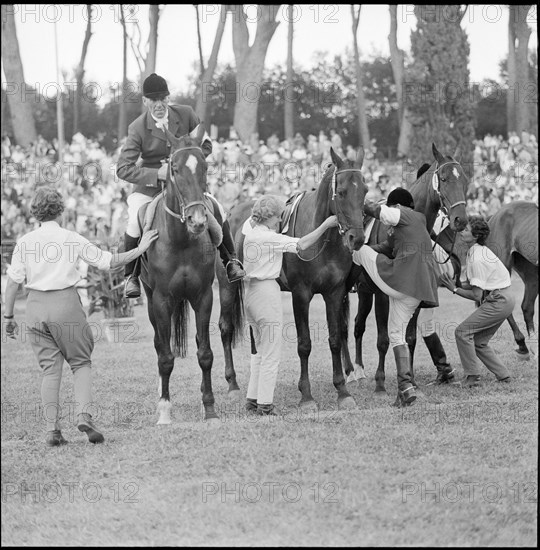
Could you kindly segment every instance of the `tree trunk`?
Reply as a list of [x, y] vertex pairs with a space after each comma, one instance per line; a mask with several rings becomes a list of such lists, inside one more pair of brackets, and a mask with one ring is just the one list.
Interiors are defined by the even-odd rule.
[[123, 71], [121, 91], [119, 95], [120, 101], [120, 105], [118, 127], [118, 142], [127, 135], [127, 116], [125, 98], [125, 89], [127, 85], [127, 32], [123, 9], [123, 5], [119, 5], [120, 18], [123, 34]]
[[285, 87], [284, 110], [284, 122], [285, 138], [289, 141], [289, 145], [292, 149], [292, 141], [294, 137], [294, 105], [292, 100], [293, 94], [293, 32], [294, 28], [293, 23], [293, 5], [288, 5], [288, 42], [287, 65], [287, 70]]
[[91, 24], [92, 6], [90, 3], [87, 7], [87, 24], [86, 31], [79, 63], [75, 71], [76, 81], [73, 122], [73, 128], [72, 133], [73, 135], [79, 131], [80, 121], [80, 112], [82, 91], [84, 76], [84, 65], [90, 39], [92, 34], [91, 29]]
[[514, 98], [515, 94], [516, 76], [516, 50], [515, 46], [516, 32], [515, 22], [516, 18], [516, 6], [512, 5], [509, 5], [508, 36], [508, 60], [507, 64], [508, 80], [507, 107], [507, 132], [515, 131], [516, 127], [516, 106]]
[[[144, 80], [151, 74], [155, 72], [157, 52], [158, 32], [158, 26], [160, 14], [159, 9], [159, 5], [150, 4], [149, 7], [149, 26], [148, 49], [145, 57], [143, 57], [140, 51], [135, 53], [138, 63], [140, 64], [144, 63], [144, 68], [141, 72], [140, 77], [140, 89], [142, 95], [142, 88]], [[144, 105], [141, 100], [141, 112], [145, 112]]]
[[257, 130], [257, 119], [258, 105], [261, 93], [262, 72], [269, 43], [279, 23], [274, 20], [280, 5], [258, 5], [260, 15], [257, 19], [257, 28], [253, 44], [249, 47], [249, 35], [245, 16], [242, 5], [230, 5], [233, 12], [233, 48], [236, 62], [237, 74], [237, 97], [233, 125], [240, 139], [245, 143], [249, 143], [251, 137]]
[[358, 11], [356, 14], [354, 5], [351, 5], [351, 9], [353, 38], [354, 46], [353, 44], [356, 73], [357, 102], [358, 110], [359, 138], [360, 136], [361, 144], [366, 150], [369, 150], [371, 146], [367, 119], [365, 97], [363, 87], [362, 75], [360, 63], [357, 36], [357, 31], [360, 17], [361, 5], [358, 5]]
[[14, 5], [2, 5], [1, 9], [2, 17], [2, 59], [7, 88], [7, 94], [10, 110], [14, 137], [18, 145], [25, 147], [37, 139], [36, 129], [30, 101], [21, 101], [25, 85], [24, 73], [19, 48], [14, 18]]
[[[527, 23], [527, 15], [532, 5], [516, 5], [515, 8], [515, 13], [517, 17], [515, 21], [515, 31], [517, 42], [517, 46], [515, 56], [516, 82], [516, 87], [519, 86], [516, 97], [515, 106], [516, 119], [515, 128], [517, 135], [521, 138], [521, 131], [529, 131], [530, 121], [529, 111], [530, 101], [530, 96], [528, 56], [528, 46], [531, 30]], [[536, 82], [532, 84], [536, 87]]]
[[[218, 56], [226, 22], [227, 9], [227, 5], [222, 5], [212, 51], [206, 69], [203, 68], [201, 52], [201, 67], [204, 71], [200, 80], [200, 85], [197, 96], [196, 113], [202, 122], [207, 122], [207, 112], [210, 99], [211, 85], [217, 64]], [[205, 125], [209, 130], [209, 124]]]

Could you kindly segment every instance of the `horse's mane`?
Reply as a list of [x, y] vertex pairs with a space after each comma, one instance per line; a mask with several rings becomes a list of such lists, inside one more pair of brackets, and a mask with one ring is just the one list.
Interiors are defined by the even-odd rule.
[[330, 204], [329, 197], [330, 193], [330, 189], [335, 168], [335, 164], [330, 164], [327, 168], [316, 191], [316, 202], [315, 221], [317, 225], [329, 216]]

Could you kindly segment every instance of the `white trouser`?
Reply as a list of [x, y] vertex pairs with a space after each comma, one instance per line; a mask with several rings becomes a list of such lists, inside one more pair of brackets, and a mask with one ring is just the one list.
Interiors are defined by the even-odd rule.
[[152, 202], [154, 198], [137, 192], [133, 192], [127, 197], [128, 211], [128, 220], [126, 230], [127, 234], [133, 237], [140, 237], [141, 235], [137, 217], [139, 209], [145, 204]]
[[421, 308], [419, 314], [417, 324], [420, 331], [422, 337], [427, 337], [435, 332], [434, 321], [434, 308]]
[[363, 266], [368, 274], [381, 291], [389, 296], [389, 319], [388, 326], [390, 345], [392, 348], [399, 345], [406, 344], [406, 330], [409, 322], [416, 309], [420, 303], [420, 300], [402, 293], [391, 288], [388, 284], [384, 282], [378, 272], [376, 263], [377, 253], [369, 245], [364, 245], [357, 251], [353, 252], [353, 261], [359, 265]]
[[258, 404], [272, 404], [273, 400], [281, 354], [282, 338], [282, 305], [280, 288], [276, 280], [261, 280], [251, 279], [247, 281], [246, 302], [246, 314], [247, 320], [252, 329], [257, 350], [257, 355], [251, 355], [250, 376], [247, 393], [247, 398], [256, 400]]

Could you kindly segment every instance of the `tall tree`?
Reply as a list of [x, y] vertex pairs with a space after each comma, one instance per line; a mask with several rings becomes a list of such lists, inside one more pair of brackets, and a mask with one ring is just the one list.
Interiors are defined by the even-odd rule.
[[222, 39], [225, 27], [227, 14], [227, 5], [222, 5], [219, 17], [218, 25], [210, 57], [206, 69], [204, 65], [201, 42], [199, 23], [198, 8], [197, 11], [197, 23], [200, 63], [200, 76], [197, 94], [197, 102], [195, 110], [201, 121], [208, 122], [208, 107], [210, 99], [210, 86], [213, 80]]
[[118, 140], [120, 141], [123, 137], [127, 135], [127, 130], [128, 126], [127, 119], [127, 110], [125, 94], [127, 85], [127, 47], [128, 37], [124, 12], [124, 7], [121, 3], [119, 6], [120, 19], [123, 35], [123, 68], [121, 89], [119, 93], [119, 98], [120, 106], [118, 124]]
[[515, 64], [516, 80], [515, 85], [519, 91], [516, 97], [516, 118], [515, 129], [520, 137], [522, 131], [528, 131], [531, 129], [530, 124], [530, 108], [531, 87], [529, 84], [537, 85], [529, 80], [528, 45], [531, 33], [531, 29], [527, 23], [527, 14], [533, 5], [516, 5], [514, 9], [515, 36], [517, 43], [515, 54]]
[[516, 38], [516, 28], [515, 24], [516, 16], [516, 8], [519, 6], [509, 5], [508, 34], [508, 50], [507, 73], [508, 92], [506, 97], [507, 107], [507, 128], [508, 132], [516, 130], [516, 105], [515, 101], [516, 93], [515, 89], [516, 83], [516, 48], [515, 44]]
[[288, 38], [287, 61], [287, 70], [285, 87], [284, 108], [284, 119], [285, 137], [291, 146], [294, 135], [294, 107], [291, 94], [292, 94], [294, 82], [293, 79], [293, 34], [294, 28], [293, 23], [294, 5], [288, 5]]
[[2, 25], [2, 62], [7, 85], [6, 87], [14, 137], [18, 145], [27, 146], [37, 139], [36, 131], [31, 102], [22, 100], [25, 83], [24, 74], [14, 19], [14, 4], [1, 5]]
[[412, 126], [410, 120], [410, 114], [407, 107], [404, 105], [403, 96], [403, 83], [405, 75], [405, 53], [398, 47], [397, 38], [397, 5], [389, 5], [390, 15], [390, 24], [389, 43], [392, 69], [396, 88], [396, 95], [398, 103], [398, 118], [400, 130], [398, 142], [397, 146], [398, 156], [403, 157], [408, 154], [410, 141], [412, 133]]
[[361, 139], [361, 145], [365, 148], [369, 149], [371, 145], [369, 133], [365, 98], [363, 86], [362, 72], [360, 63], [360, 59], [358, 46], [357, 33], [361, 10], [361, 5], [357, 5], [357, 7], [351, 5], [352, 28], [353, 36], [353, 49], [355, 62], [356, 74], [357, 101], [358, 113], [359, 135]]
[[279, 24], [275, 19], [280, 5], [257, 5], [258, 14], [256, 31], [253, 44], [249, 47], [249, 33], [246, 21], [246, 16], [242, 5], [230, 5], [233, 15], [233, 49], [235, 57], [237, 73], [237, 89], [240, 95], [237, 99], [234, 118], [234, 127], [240, 139], [246, 143], [250, 142], [251, 137], [257, 130], [257, 114], [260, 95], [263, 69], [268, 46]]
[[461, 21], [467, 8], [460, 5], [415, 5], [415, 14], [417, 18], [417, 29], [411, 33], [411, 47], [413, 59], [407, 79], [404, 95], [405, 104], [411, 112], [411, 121], [413, 129], [409, 158], [415, 165], [420, 166], [431, 158], [431, 143], [435, 142], [439, 150], [451, 154], [460, 146], [462, 165], [470, 170], [472, 166], [474, 131], [474, 99], [470, 97], [469, 70], [468, 66], [470, 49], [466, 32], [461, 27]]
[[87, 11], [87, 23], [85, 35], [82, 48], [81, 57], [78, 65], [75, 70], [76, 86], [74, 102], [73, 125], [73, 129], [72, 133], [74, 134], [80, 130], [80, 115], [82, 91], [85, 71], [84, 67], [89, 43], [92, 35], [91, 26], [92, 28], [92, 4], [86, 5]]

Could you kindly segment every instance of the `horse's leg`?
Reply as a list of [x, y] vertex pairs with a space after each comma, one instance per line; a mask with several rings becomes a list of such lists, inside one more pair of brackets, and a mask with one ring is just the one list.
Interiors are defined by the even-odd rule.
[[[538, 267], [529, 262], [521, 255], [516, 253], [514, 256], [514, 268], [524, 282], [524, 294], [521, 306], [529, 338], [535, 332], [534, 324], [534, 307], [538, 294], [539, 289], [538, 274]], [[523, 344], [526, 350], [526, 348], [523, 337]], [[518, 345], [521, 343], [516, 340]]]
[[348, 345], [348, 340], [350, 308], [349, 292], [346, 290], [341, 310], [341, 328], [340, 332], [341, 346], [341, 358], [346, 377], [346, 383], [352, 382], [358, 379], [356, 370], [352, 363]]
[[197, 356], [198, 362], [202, 372], [202, 383], [201, 385], [202, 399], [205, 411], [205, 420], [216, 419], [218, 418], [214, 408], [215, 401], [212, 389], [211, 373], [213, 362], [213, 353], [210, 346], [209, 326], [212, 309], [213, 294], [211, 285], [200, 298], [197, 304], [192, 304], [195, 310], [197, 338], [197, 346], [198, 344]]
[[293, 304], [293, 308], [297, 333], [297, 350], [300, 360], [301, 373], [298, 384], [298, 388], [302, 395], [299, 405], [302, 409], [318, 409], [317, 405], [312, 396], [309, 378], [308, 367], [308, 362], [311, 351], [311, 339], [309, 329], [309, 307], [313, 294], [305, 286], [297, 287], [292, 290]]
[[362, 344], [366, 326], [366, 322], [373, 305], [373, 293], [369, 292], [363, 292], [359, 290], [358, 293], [358, 311], [355, 320], [355, 324], [354, 333], [356, 348], [355, 367], [358, 371], [358, 378], [365, 378], [365, 367], [363, 363]]
[[409, 322], [406, 331], [406, 341], [408, 345], [410, 353], [410, 362], [411, 382], [414, 387], [419, 388], [415, 380], [413, 366], [414, 362], [413, 358], [417, 342], [417, 324], [418, 316], [420, 312], [420, 308], [417, 308], [414, 313]]
[[228, 281], [222, 281], [220, 277], [219, 284], [219, 294], [221, 307], [219, 321], [220, 334], [224, 352], [225, 368], [225, 378], [228, 383], [228, 398], [232, 401], [239, 402], [240, 398], [240, 392], [236, 377], [232, 352], [232, 345], [234, 333], [234, 325], [233, 321], [235, 298], [235, 293], [239, 283], [228, 283]]
[[375, 310], [377, 329], [377, 347], [379, 355], [379, 361], [375, 377], [376, 384], [375, 393], [386, 393], [385, 384], [385, 359], [389, 346], [388, 324], [389, 312], [389, 301], [387, 296], [379, 290], [375, 294]]
[[518, 347], [516, 351], [518, 355], [521, 359], [528, 360], [530, 359], [530, 353], [525, 341], [525, 337], [519, 328], [512, 313], [507, 319], [513, 333], [514, 338], [516, 343]]
[[343, 375], [343, 369], [341, 361], [341, 310], [345, 288], [339, 288], [328, 294], [322, 294], [326, 304], [326, 312], [329, 335], [329, 345], [332, 357], [333, 375], [333, 382], [338, 394], [338, 409], [356, 408], [356, 403], [346, 388], [345, 379]]
[[154, 328], [154, 345], [158, 358], [159, 385], [158, 389], [159, 397], [159, 401], [157, 411], [159, 416], [157, 424], [171, 424], [171, 419], [170, 413], [171, 407], [169, 389], [169, 381], [174, 365], [174, 356], [171, 350], [170, 344], [171, 330], [171, 310], [168, 297], [163, 297], [152, 292], [145, 286], [148, 302], [148, 310], [149, 318]]

